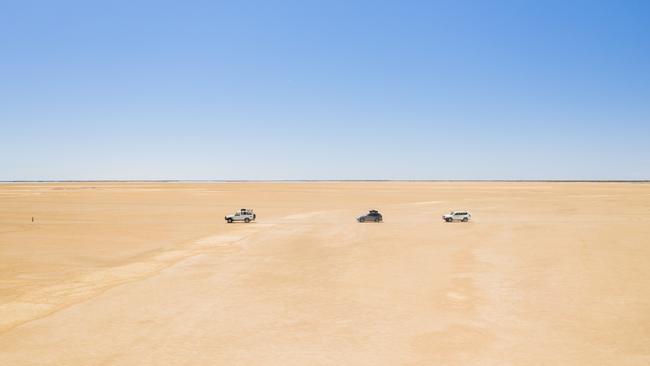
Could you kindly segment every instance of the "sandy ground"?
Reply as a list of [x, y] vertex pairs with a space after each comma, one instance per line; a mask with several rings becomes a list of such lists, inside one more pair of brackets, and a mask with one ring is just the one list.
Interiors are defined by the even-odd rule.
[[[169, 183], [0, 184], [0, 365], [566, 365], [650, 365], [650, 184], [542, 183], [389, 183], [301, 183], [191, 184]], [[255, 207], [258, 223], [226, 225], [222, 216], [241, 207]], [[439, 215], [453, 209], [470, 209], [475, 219], [469, 223], [444, 224]], [[383, 224], [358, 224], [353, 217], [371, 208], [379, 209], [386, 217]]]

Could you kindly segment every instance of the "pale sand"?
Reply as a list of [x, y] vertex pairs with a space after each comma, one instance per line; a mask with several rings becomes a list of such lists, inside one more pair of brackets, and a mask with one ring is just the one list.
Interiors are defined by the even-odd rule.
[[[537, 365], [650, 365], [650, 184], [543, 183], [388, 183], [291, 183], [195, 184], [163, 183], [0, 184], [0, 365]], [[241, 207], [254, 207], [259, 217], [258, 223], [226, 225], [222, 216]], [[450, 209], [470, 209], [475, 220], [468, 224], [444, 224], [439, 216]], [[353, 217], [371, 208], [379, 209], [386, 216], [384, 224], [357, 224]]]

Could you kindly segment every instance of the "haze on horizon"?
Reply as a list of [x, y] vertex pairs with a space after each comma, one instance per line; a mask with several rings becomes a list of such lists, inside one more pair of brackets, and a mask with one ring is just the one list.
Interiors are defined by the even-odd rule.
[[650, 180], [650, 3], [642, 1], [456, 2], [400, 1], [305, 1], [186, 2], [118, 1], [108, 3], [27, 1], [0, 3], [0, 180], [211, 179], [215, 180], [348, 179], [511, 179]]

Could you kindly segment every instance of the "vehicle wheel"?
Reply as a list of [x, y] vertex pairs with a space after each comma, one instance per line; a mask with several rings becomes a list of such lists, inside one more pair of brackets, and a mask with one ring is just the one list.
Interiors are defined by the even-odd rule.
[[468, 218], [464, 218], [463, 217], [462, 222], [468, 222]]
[[234, 221], [230, 218], [228, 219], [227, 220], [228, 223], [232, 223]]
[[360, 217], [359, 222], [363, 223], [365, 220], [365, 218], [361, 218]]
[[379, 222], [382, 220], [378, 218], [377, 217], [374, 221], [378, 223]]
[[249, 218], [245, 218], [244, 221], [245, 223], [249, 223], [250, 221], [250, 219]]
[[449, 223], [453, 221], [452, 219], [445, 219], [445, 221]]

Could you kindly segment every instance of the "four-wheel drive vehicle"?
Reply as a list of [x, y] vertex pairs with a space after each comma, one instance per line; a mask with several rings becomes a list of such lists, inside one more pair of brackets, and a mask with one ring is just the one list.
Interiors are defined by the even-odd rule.
[[382, 222], [383, 218], [381, 214], [376, 210], [370, 210], [367, 214], [357, 217], [357, 221], [360, 222], [364, 222], [368, 221], [373, 222]]
[[[248, 223], [256, 219], [256, 215], [252, 209], [245, 209], [243, 208], [233, 214], [225, 216], [224, 218], [229, 224], [237, 221]], [[447, 222], [459, 221], [464, 222], [471, 220], [471, 214], [466, 211], [453, 211], [442, 216], [443, 220]], [[357, 221], [362, 223], [365, 222], [383, 222], [383, 215], [376, 210], [370, 210], [367, 214], [357, 217]]]
[[231, 223], [235, 221], [242, 221], [246, 223], [250, 223], [248, 222], [253, 221], [256, 219], [256, 215], [253, 211], [252, 209], [241, 209], [241, 210], [232, 215], [229, 215], [225, 216], [225, 220], [229, 223]]
[[459, 221], [463, 222], [467, 222], [471, 219], [471, 215], [469, 212], [463, 211], [453, 211], [450, 213], [442, 216], [443, 219], [447, 222]]

